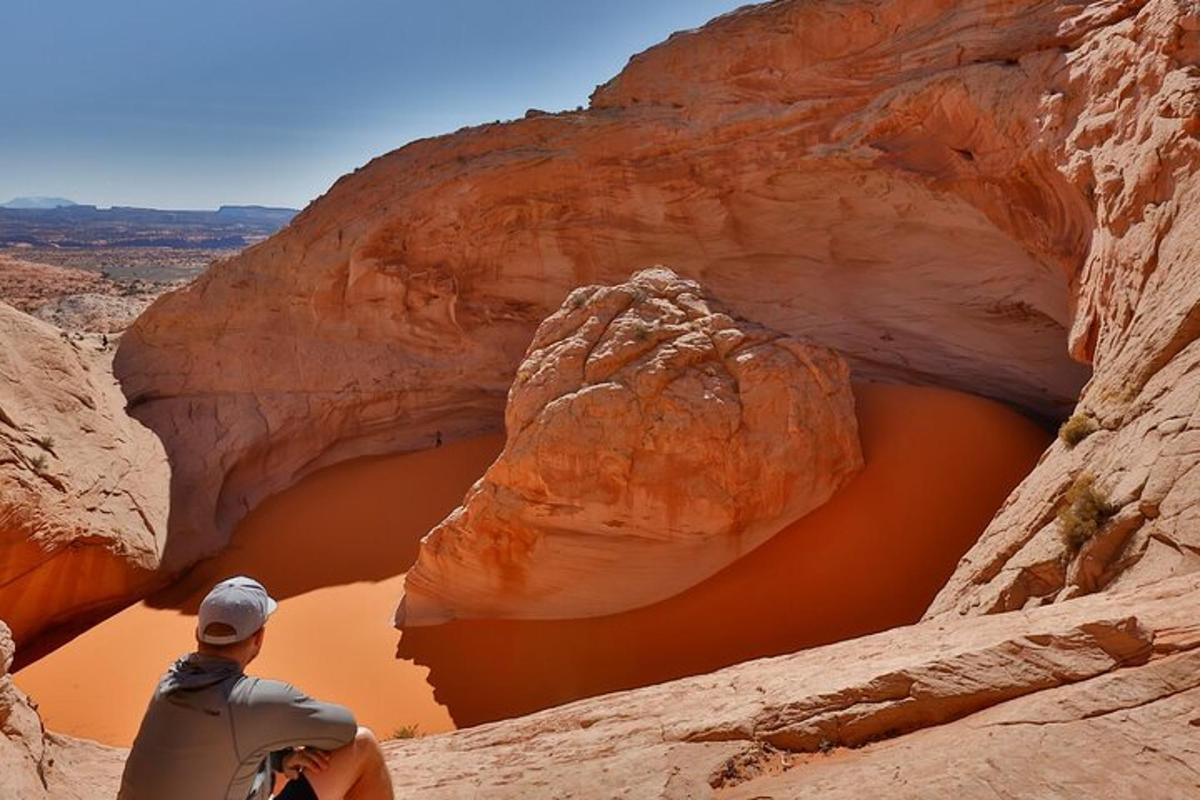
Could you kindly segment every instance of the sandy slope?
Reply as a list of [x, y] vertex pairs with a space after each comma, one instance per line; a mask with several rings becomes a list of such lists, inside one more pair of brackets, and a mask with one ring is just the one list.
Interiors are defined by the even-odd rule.
[[[400, 654], [433, 667], [432, 682], [460, 726], [617, 688], [652, 682], [914, 621], [1016, 482], [1031, 468], [1048, 437], [1040, 429], [1001, 405], [944, 390], [861, 384], [856, 391], [868, 468], [829, 503], [717, 577], [667, 602], [629, 613], [577, 623], [460, 623], [406, 633]], [[394, 658], [396, 635], [389, 625], [402, 572], [413, 560], [417, 539], [454, 506], [500, 448], [500, 437], [486, 437], [413, 454], [354, 462], [323, 471], [262, 505], [240, 528], [232, 550], [199, 568], [184, 584], [116, 616], [16, 675], [18, 684], [38, 700], [49, 728], [114, 744], [129, 743], [156, 675], [189, 644], [195, 604], [212, 581], [238, 571], [259, 575], [283, 601], [270, 629], [264, 654], [251, 671], [286, 678], [314, 695], [352, 704], [363, 721], [387, 736], [400, 725], [418, 724], [424, 732], [451, 728], [450, 715], [434, 698], [425, 667]]]

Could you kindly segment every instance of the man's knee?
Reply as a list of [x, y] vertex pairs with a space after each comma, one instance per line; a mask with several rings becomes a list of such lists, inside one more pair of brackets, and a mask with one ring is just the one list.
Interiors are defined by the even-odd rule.
[[355, 740], [355, 745], [365, 752], [378, 753], [382, 752], [380, 744], [376, 736], [370, 728], [363, 726], [359, 726], [356, 733]]

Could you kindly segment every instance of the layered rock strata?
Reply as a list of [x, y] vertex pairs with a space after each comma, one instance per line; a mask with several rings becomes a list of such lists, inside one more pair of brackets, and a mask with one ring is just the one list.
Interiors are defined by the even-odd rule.
[[46, 324], [0, 303], [0, 612], [21, 644], [57, 625], [77, 623], [136, 598], [161, 579], [155, 573], [166, 533], [168, 473], [164, 450], [155, 435], [124, 414], [124, 399], [108, 368], [112, 353], [100, 338], [77, 340]]
[[834, 352], [732, 317], [697, 284], [659, 267], [639, 272], [622, 285], [580, 287], [538, 328], [508, 396], [505, 449], [456, 510], [423, 539], [415, 565], [407, 574], [397, 624], [423, 625], [459, 618], [579, 618], [619, 612], [665, 599], [714, 574], [825, 501], [863, 466], [848, 367]]

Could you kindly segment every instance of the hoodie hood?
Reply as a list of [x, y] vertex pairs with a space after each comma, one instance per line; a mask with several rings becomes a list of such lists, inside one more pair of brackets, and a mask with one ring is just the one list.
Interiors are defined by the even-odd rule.
[[242, 667], [236, 662], [228, 659], [196, 653], [192, 653], [178, 659], [167, 672], [159, 686], [163, 694], [207, 688], [242, 674]]

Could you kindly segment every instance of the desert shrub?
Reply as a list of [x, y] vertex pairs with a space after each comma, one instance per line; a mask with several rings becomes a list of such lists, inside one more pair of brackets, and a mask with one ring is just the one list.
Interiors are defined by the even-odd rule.
[[828, 755], [834, 751], [837, 746], [835, 742], [827, 738], [822, 738], [818, 744], [817, 751], [823, 754]]
[[1058, 436], [1070, 447], [1074, 447], [1099, 429], [1099, 424], [1092, 416], [1083, 412], [1076, 412], [1059, 427]]
[[44, 450], [52, 451], [54, 446], [54, 438], [48, 435], [35, 438], [35, 443]]
[[45, 470], [48, 462], [45, 455], [40, 453], [30, 459], [30, 463], [36, 471], [41, 472]]
[[1061, 535], [1064, 542], [1072, 552], [1077, 551], [1098, 532], [1116, 511], [1105, 495], [1095, 486], [1095, 477], [1089, 473], [1082, 473], [1069, 487], [1064, 497], [1064, 501], [1057, 514]]
[[419, 724], [411, 724], [407, 725], [401, 725], [394, 730], [390, 738], [398, 740], [403, 739], [412, 739], [420, 736], [419, 728]]

